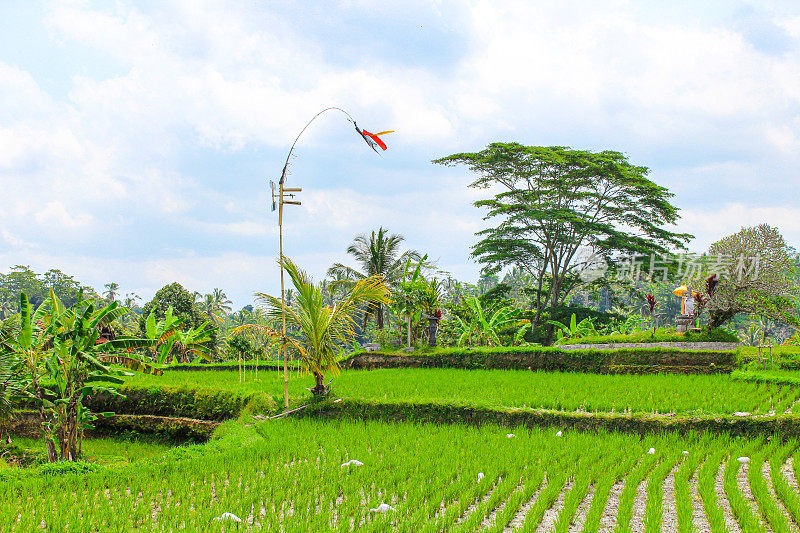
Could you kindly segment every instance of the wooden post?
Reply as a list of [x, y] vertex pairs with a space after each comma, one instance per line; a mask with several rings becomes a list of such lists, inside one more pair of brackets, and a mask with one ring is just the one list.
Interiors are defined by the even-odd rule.
[[284, 375], [285, 409], [288, 413], [289, 405], [288, 380], [288, 353], [286, 349], [286, 325], [285, 302], [284, 273], [284, 264], [282, 230], [282, 219], [284, 200], [284, 185], [282, 181], [279, 184], [279, 246], [280, 268], [281, 297], [282, 307], [282, 330], [281, 351], [284, 361]]
[[[282, 229], [282, 224], [283, 208], [284, 204], [301, 205], [301, 202], [292, 200], [285, 200], [285, 193], [301, 192], [302, 188], [285, 188], [282, 179], [279, 183], [278, 204], [279, 244], [280, 268], [281, 295], [282, 309], [282, 336], [280, 353], [283, 357], [284, 365], [284, 378], [285, 408], [287, 412], [289, 408], [288, 373], [288, 351], [286, 347], [287, 336], [286, 325], [285, 298], [284, 263]], [[294, 194], [287, 195], [293, 198]]]

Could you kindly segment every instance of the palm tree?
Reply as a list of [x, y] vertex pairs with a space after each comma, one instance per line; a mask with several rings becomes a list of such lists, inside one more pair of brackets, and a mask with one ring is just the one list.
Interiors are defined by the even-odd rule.
[[135, 293], [131, 292], [126, 294], [124, 301], [124, 306], [130, 310], [133, 310], [138, 305], [136, 300], [141, 300], [141, 297]]
[[102, 293], [108, 301], [112, 302], [116, 300], [117, 292], [119, 285], [114, 282], [104, 284], [106, 290]]
[[232, 303], [227, 297], [224, 291], [218, 288], [214, 288], [212, 292], [212, 296], [213, 304], [215, 311], [223, 315], [227, 315], [231, 311], [232, 307], [231, 308]]
[[267, 305], [268, 315], [278, 320], [285, 311], [287, 324], [296, 329], [296, 333], [287, 338], [288, 348], [296, 353], [303, 367], [315, 376], [315, 387], [310, 390], [315, 395], [327, 394], [324, 378], [326, 372], [334, 372], [338, 370], [337, 356], [341, 346], [349, 346], [355, 336], [354, 327], [356, 323], [353, 316], [365, 302], [373, 302], [384, 304], [388, 301], [389, 290], [381, 276], [364, 277], [355, 281], [349, 291], [344, 294], [343, 298], [332, 306], [326, 306], [321, 284], [315, 284], [308, 274], [299, 268], [289, 258], [284, 258], [282, 264], [290, 277], [296, 293], [294, 306], [290, 307], [282, 302], [280, 298], [261, 293], [256, 293], [257, 300]]
[[[232, 303], [221, 289], [215, 288], [212, 293], [206, 294], [200, 302], [200, 306], [204, 313], [208, 316], [211, 321], [221, 324], [225, 321], [223, 317], [230, 312]], [[195, 300], [201, 293], [195, 292]]]
[[[388, 285], [393, 286], [403, 274], [406, 263], [410, 260], [421, 261], [422, 257], [418, 251], [410, 250], [400, 253], [400, 245], [406, 239], [401, 235], [389, 233], [382, 226], [376, 231], [372, 231], [370, 235], [360, 234], [356, 236], [346, 252], [354, 257], [361, 267], [360, 271], [337, 262], [328, 269], [328, 276], [347, 281], [336, 281], [331, 285], [351, 285], [354, 281], [366, 279], [372, 277], [378, 277]], [[365, 327], [370, 316], [375, 315], [378, 329], [383, 329], [384, 324], [383, 307], [382, 303], [377, 301], [368, 301], [363, 318]]]

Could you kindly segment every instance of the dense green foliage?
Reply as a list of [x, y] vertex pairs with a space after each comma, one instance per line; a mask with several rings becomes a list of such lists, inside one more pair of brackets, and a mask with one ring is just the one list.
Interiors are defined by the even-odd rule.
[[252, 390], [242, 387], [230, 391], [223, 387], [204, 387], [185, 382], [181, 385], [175, 385], [172, 379], [165, 383], [159, 382], [149, 387], [135, 386], [136, 381], [119, 389], [122, 396], [107, 394], [96, 394], [86, 402], [88, 407], [99, 410], [130, 414], [142, 414], [171, 417], [180, 417], [218, 421], [237, 417], [247, 407], [258, 412], [269, 412], [275, 409], [275, 402], [260, 389]]
[[[351, 286], [356, 281], [376, 276], [380, 278], [389, 286], [393, 287], [403, 276], [405, 267], [410, 260], [421, 261], [423, 256], [415, 250], [408, 250], [401, 253], [400, 246], [404, 240], [403, 235], [391, 234], [384, 227], [379, 227], [377, 231], [373, 230], [369, 236], [365, 234], [357, 235], [345, 251], [358, 262], [360, 270], [338, 263], [333, 264], [328, 271], [328, 276], [334, 280], [331, 285], [334, 291]], [[384, 328], [384, 302], [372, 301], [365, 306], [362, 325], [366, 327], [367, 320], [371, 317], [375, 317], [378, 330]]]
[[15, 370], [24, 382], [25, 393], [36, 405], [49, 461], [65, 460], [74, 461], [80, 457], [83, 432], [99, 416], [87, 409], [83, 401], [87, 395], [102, 391], [114, 394], [114, 389], [110, 385], [122, 383], [123, 371], [110, 366], [110, 362], [140, 371], [156, 371], [131, 351], [152, 346], [153, 342], [143, 339], [125, 337], [108, 338], [107, 325], [128, 312], [115, 302], [96, 308], [94, 302], [83, 300], [81, 293], [73, 307], [65, 306], [51, 290], [48, 299], [33, 312], [25, 293], [20, 294], [20, 319], [18, 328], [0, 339], [0, 358], [14, 362]]
[[654, 333], [650, 330], [639, 331], [627, 334], [595, 335], [560, 340], [559, 344], [585, 344], [628, 343], [685, 342], [710, 342], [739, 343], [739, 338], [732, 333], [718, 328], [710, 329], [704, 329], [698, 332], [677, 333], [675, 328], [659, 328]]
[[80, 283], [71, 276], [64, 273], [57, 269], [52, 269], [42, 274], [38, 274], [26, 266], [17, 265], [11, 268], [8, 274], [0, 273], [0, 319], [4, 319], [13, 314], [20, 312], [19, 303], [19, 296], [22, 292], [26, 294], [33, 309], [38, 308], [48, 297], [51, 289], [68, 308], [76, 303], [79, 292], [83, 291], [84, 297], [97, 296], [91, 288]]
[[349, 368], [411, 368], [416, 367], [437, 368], [538, 370], [570, 372], [609, 373], [683, 373], [687, 374], [731, 372], [737, 363], [737, 353], [731, 350], [687, 350], [670, 347], [624, 347], [611, 350], [605, 349], [569, 349], [562, 347], [521, 346], [517, 347], [472, 348], [450, 348], [410, 353], [394, 352], [355, 353], [341, 364]]
[[195, 328], [200, 326], [208, 319], [196, 303], [194, 295], [185, 289], [181, 284], [174, 282], [158, 290], [152, 300], [143, 307], [140, 319], [140, 329], [144, 331], [146, 318], [153, 312], [155, 320], [163, 320], [166, 316], [168, 309], [172, 308], [174, 316], [182, 320], [181, 328]]
[[539, 325], [541, 312], [546, 308], [562, 305], [573, 287], [581, 281], [575, 263], [579, 247], [588, 246], [598, 255], [598, 263], [615, 254], [638, 254], [667, 253], [671, 248], [682, 248], [691, 235], [673, 233], [662, 226], [678, 221], [678, 209], [669, 203], [672, 193], [647, 178], [648, 168], [631, 164], [622, 153], [610, 151], [595, 152], [559, 147], [524, 146], [517, 143], [493, 143], [481, 152], [455, 154], [432, 161], [446, 166], [464, 165], [477, 176], [471, 187], [482, 189], [497, 187], [502, 190], [492, 197], [478, 201], [475, 206], [487, 208], [486, 218], [493, 225], [477, 233], [481, 240], [473, 247], [473, 254], [485, 267], [485, 272], [496, 272], [508, 266], [515, 266], [530, 273], [536, 280], [533, 326]]
[[796, 263], [783, 237], [777, 229], [766, 224], [753, 227], [743, 228], [738, 232], [724, 238], [709, 247], [710, 258], [727, 258], [729, 264], [707, 266], [707, 272], [718, 276], [719, 282], [709, 293], [708, 309], [712, 326], [717, 327], [740, 313], [752, 313], [780, 322], [787, 322], [800, 327], [797, 304], [800, 299], [800, 286], [797, 279]]

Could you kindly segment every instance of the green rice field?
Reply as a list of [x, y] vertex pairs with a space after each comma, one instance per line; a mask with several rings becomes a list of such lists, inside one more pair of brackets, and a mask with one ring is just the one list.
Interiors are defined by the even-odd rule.
[[[217, 438], [207, 445], [183, 448], [127, 466], [107, 467], [89, 474], [12, 478], [0, 483], [0, 521], [3, 531], [195, 531], [246, 530], [296, 532], [319, 531], [407, 531], [411, 532], [658, 531], [795, 531], [800, 515], [800, 493], [797, 485], [798, 443], [696, 435], [689, 437], [566, 432], [560, 437], [554, 429], [508, 429], [490, 425], [479, 428], [291, 419], [264, 422], [232, 421], [221, 427]], [[224, 513], [231, 513], [243, 522], [215, 520]], [[355, 458], [362, 466], [342, 464]]]
[[[127, 464], [160, 456], [172, 448], [171, 446], [150, 440], [145, 440], [138, 438], [127, 439], [121, 438], [84, 438], [82, 445], [83, 460], [100, 464]], [[15, 437], [12, 442], [14, 449], [15, 455], [23, 455], [27, 461], [42, 462], [46, 460], [42, 440], [25, 437]], [[8, 461], [3, 460], [3, 464], [14, 462], [9, 454]], [[5, 448], [0, 445], [0, 454]]]
[[[524, 407], [571, 411], [590, 411], [677, 414], [731, 414], [735, 412], [747, 412], [756, 414], [800, 412], [800, 388], [792, 385], [734, 379], [725, 374], [703, 375], [603, 375], [580, 373], [534, 372], [505, 370], [417, 369], [384, 369], [368, 371], [344, 371], [333, 377], [333, 393], [341, 397], [379, 401], [441, 403], [482, 407]], [[257, 380], [251, 376], [242, 384], [236, 371], [172, 371], [161, 376], [139, 375], [128, 382], [135, 386], [158, 386], [224, 390], [241, 393], [263, 391], [272, 396], [283, 398], [283, 373], [260, 372]], [[293, 372], [290, 376], [290, 394], [295, 398], [306, 398], [313, 378]]]

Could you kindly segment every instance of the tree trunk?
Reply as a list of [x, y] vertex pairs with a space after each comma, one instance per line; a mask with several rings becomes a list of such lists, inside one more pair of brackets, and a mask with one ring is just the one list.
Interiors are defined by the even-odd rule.
[[733, 310], [720, 310], [718, 309], [713, 311], [709, 311], [709, 328], [718, 328], [726, 322], [731, 319], [736, 315], [737, 311]]
[[377, 322], [377, 329], [382, 330], [384, 327], [384, 322], [383, 309], [382, 304], [377, 304], [376, 318]]
[[412, 333], [411, 329], [412, 315], [408, 315], [407, 336], [407, 347], [411, 347], [412, 341]]
[[52, 435], [48, 429], [48, 418], [44, 408], [43, 399], [44, 401], [44, 395], [38, 381], [35, 369], [32, 374], [34, 389], [36, 395], [39, 401], [39, 408], [40, 424], [44, 433], [48, 462], [53, 463], [58, 461], [58, 457], [54, 442], [53, 443]]
[[324, 395], [328, 392], [324, 384], [324, 375], [321, 373], [314, 372], [315, 382], [315, 387], [311, 389], [312, 394], [316, 396]]

